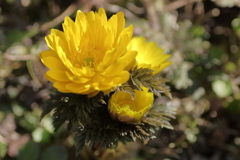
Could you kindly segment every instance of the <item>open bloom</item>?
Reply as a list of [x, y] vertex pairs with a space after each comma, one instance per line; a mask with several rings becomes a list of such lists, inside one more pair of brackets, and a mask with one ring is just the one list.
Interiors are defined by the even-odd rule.
[[169, 54], [165, 54], [163, 49], [157, 46], [155, 42], [146, 42], [146, 39], [143, 37], [133, 37], [128, 46], [128, 50], [134, 50], [138, 52], [137, 56], [136, 57], [136, 64], [137, 68], [148, 68], [153, 70], [154, 71], [153, 74], [156, 74], [160, 72], [171, 64], [171, 61], [167, 61], [167, 59], [171, 58]]
[[64, 18], [63, 28], [63, 32], [55, 29], [51, 29], [51, 34], [46, 37], [47, 46], [51, 49], [48, 51], [43, 51], [40, 55], [42, 61], [50, 70], [44, 75], [48, 80], [53, 82], [53, 86], [61, 92], [93, 95], [101, 91], [107, 92], [113, 88], [126, 82], [129, 78], [129, 74], [128, 70], [134, 65], [137, 51], [127, 50], [127, 46], [132, 38], [133, 30], [133, 26], [131, 26], [124, 28], [125, 24], [124, 13], [119, 12], [108, 20], [104, 9], [100, 8], [97, 13], [92, 12], [84, 13], [78, 10], [76, 17], [75, 22], [68, 17]]
[[147, 112], [150, 108], [153, 102], [154, 98], [154, 97], [153, 93], [149, 92], [147, 88], [143, 87], [143, 91], [135, 90], [134, 100], [131, 95], [131, 94], [124, 92], [115, 92], [112, 96], [109, 101], [108, 108], [110, 114], [112, 118], [121, 122], [128, 123], [137, 123], [142, 120], [142, 119]]

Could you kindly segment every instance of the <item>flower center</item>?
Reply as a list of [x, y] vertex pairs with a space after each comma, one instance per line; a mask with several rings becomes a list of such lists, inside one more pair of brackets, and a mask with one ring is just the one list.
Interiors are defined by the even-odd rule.
[[88, 57], [89, 58], [85, 58], [83, 61], [83, 66], [85, 67], [89, 67], [94, 68], [95, 65], [94, 58]]
[[135, 103], [132, 101], [127, 100], [123, 100], [123, 101], [118, 102], [118, 106], [122, 107], [123, 109], [128, 110], [137, 111], [136, 108], [137, 110]]
[[82, 46], [79, 46], [77, 52], [73, 53], [76, 55], [72, 55], [71, 58], [72, 63], [77, 67], [86, 67], [95, 68], [95, 67], [98, 63], [102, 61], [105, 52], [103, 48], [96, 46], [93, 45], [89, 43]]

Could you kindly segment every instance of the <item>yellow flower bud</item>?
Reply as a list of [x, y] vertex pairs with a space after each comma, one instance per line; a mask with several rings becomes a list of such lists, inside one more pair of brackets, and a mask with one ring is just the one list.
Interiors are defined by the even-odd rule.
[[112, 96], [109, 101], [108, 108], [110, 114], [113, 119], [122, 122], [131, 124], [140, 122], [148, 111], [153, 103], [154, 97], [153, 93], [149, 92], [148, 93], [148, 89], [143, 87], [143, 91], [135, 90], [135, 92], [134, 99], [129, 93], [123, 92], [115, 92]]

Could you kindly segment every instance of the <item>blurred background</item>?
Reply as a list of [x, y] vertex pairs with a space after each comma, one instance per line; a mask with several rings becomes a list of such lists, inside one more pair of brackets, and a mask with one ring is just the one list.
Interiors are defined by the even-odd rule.
[[[0, 159], [7, 160], [85, 160], [92, 159], [110, 160], [115, 159], [128, 160], [240, 160], [240, 94], [239, 90], [240, 80], [240, 0], [108, 0], [21, 0], [0, 0]], [[156, 132], [156, 138], [145, 145], [140, 142], [130, 143], [125, 146], [121, 144], [116, 150], [110, 150], [102, 152], [97, 155], [86, 149], [76, 158], [73, 137], [63, 125], [55, 134], [51, 124], [51, 115], [46, 116], [39, 124], [39, 119], [44, 102], [49, 96], [51, 84], [42, 76], [47, 69], [41, 63], [38, 56], [41, 51], [48, 49], [44, 40], [45, 36], [49, 34], [51, 28], [62, 29], [61, 24], [65, 16], [69, 16], [74, 19], [77, 9], [86, 12], [97, 9], [103, 6], [109, 17], [117, 12], [121, 11], [125, 14], [127, 25], [134, 24], [134, 34], [146, 37], [150, 41], [154, 41], [168, 53], [172, 55], [172, 65], [163, 72], [163, 76], [170, 80], [168, 84], [171, 88], [173, 96], [172, 101], [163, 95], [157, 101], [177, 108], [176, 119], [170, 121], [175, 130], [161, 129]]]

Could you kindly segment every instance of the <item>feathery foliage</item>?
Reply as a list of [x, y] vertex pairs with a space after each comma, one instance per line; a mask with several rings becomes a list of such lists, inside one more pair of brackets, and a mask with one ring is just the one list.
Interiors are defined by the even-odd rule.
[[161, 77], [160, 75], [161, 73], [154, 75], [153, 74], [153, 70], [152, 70], [148, 68], [138, 68], [140, 69], [134, 68], [131, 72], [131, 78], [125, 83], [119, 87], [119, 90], [122, 91], [130, 93], [133, 97], [134, 93], [134, 89], [141, 90], [142, 90], [141, 87], [142, 86], [149, 88], [150, 91], [156, 93], [163, 93], [171, 99], [172, 99], [171, 92], [170, 94], [170, 89], [166, 84], [165, 86], [165, 82], [168, 82], [168, 80]]
[[116, 147], [118, 142], [126, 143], [129, 142], [133, 142], [138, 139], [145, 141], [155, 138], [154, 134], [154, 130], [160, 127], [172, 128], [169, 122], [170, 118], [174, 118], [174, 111], [169, 107], [157, 106], [153, 108], [149, 112], [146, 116], [140, 123], [136, 124], [128, 124], [113, 120], [110, 116], [108, 112], [108, 100], [110, 95], [105, 95], [101, 92], [94, 97], [90, 98], [86, 97], [88, 96], [69, 93], [62, 93], [54, 90], [49, 100], [47, 100], [41, 116], [41, 119], [47, 114], [53, 110], [53, 124], [55, 128], [55, 132], [65, 121], [69, 121], [69, 128], [70, 130], [72, 125], [78, 126], [77, 127], [75, 139], [76, 143], [76, 154], [79, 154], [83, 149], [85, 145], [86, 145], [94, 150], [100, 150], [104, 148]]

